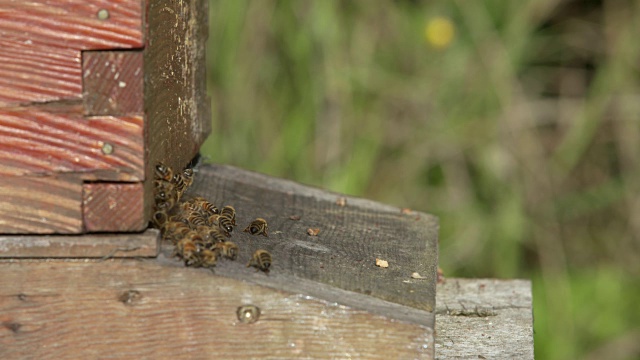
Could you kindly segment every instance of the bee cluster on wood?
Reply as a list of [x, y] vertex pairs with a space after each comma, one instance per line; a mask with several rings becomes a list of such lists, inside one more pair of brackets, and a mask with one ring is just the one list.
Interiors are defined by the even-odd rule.
[[[185, 266], [211, 268], [215, 267], [220, 258], [235, 260], [238, 255], [239, 249], [237, 245], [229, 240], [236, 224], [236, 211], [232, 206], [227, 205], [220, 209], [203, 197], [194, 197], [184, 200], [183, 196], [185, 192], [193, 182], [194, 176], [193, 169], [188, 168], [180, 172], [175, 172], [169, 167], [161, 163], [157, 163], [154, 170], [154, 195], [155, 207], [151, 222], [156, 228], [160, 229], [163, 239], [168, 240], [175, 245], [174, 255], [185, 262]], [[254, 267], [268, 274], [272, 261], [271, 254], [265, 250], [256, 250], [246, 267]], [[264, 218], [256, 218], [243, 231], [253, 235], [262, 235], [268, 238], [268, 224]]]

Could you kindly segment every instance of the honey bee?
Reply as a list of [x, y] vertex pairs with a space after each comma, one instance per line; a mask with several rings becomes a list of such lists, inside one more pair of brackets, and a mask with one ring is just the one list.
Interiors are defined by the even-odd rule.
[[227, 205], [221, 211], [220, 215], [226, 217], [230, 220], [231, 224], [235, 226], [236, 224], [236, 220], [235, 222], [236, 217], [236, 213], [235, 209], [231, 206]]
[[225, 242], [226, 238], [220, 229], [216, 227], [202, 226], [198, 226], [196, 229], [201, 236], [208, 242], [213, 244], [214, 243]]
[[218, 226], [218, 220], [220, 215], [216, 214], [213, 214], [207, 218], [207, 222], [209, 226]]
[[248, 232], [253, 235], [257, 235], [261, 234], [266, 237], [268, 237], [268, 225], [265, 219], [261, 218], [256, 218], [248, 227], [244, 229], [244, 232]]
[[154, 171], [156, 179], [164, 180], [165, 181], [170, 182], [173, 177], [173, 172], [171, 168], [165, 165], [161, 162], [158, 162], [155, 167]]
[[183, 170], [182, 177], [184, 182], [186, 186], [185, 188], [187, 188], [191, 186], [193, 182], [194, 174], [194, 170], [191, 168], [187, 168]]
[[231, 237], [230, 233], [233, 231], [233, 227], [232, 222], [228, 217], [220, 215], [218, 218], [218, 224], [220, 229], [224, 234], [227, 237]]
[[180, 193], [184, 192], [186, 190], [186, 186], [184, 182], [184, 180], [181, 174], [179, 173], [175, 173], [171, 179], [171, 183], [175, 186], [177, 191]]
[[200, 209], [204, 212], [209, 216], [213, 215], [218, 214], [220, 213], [219, 209], [214, 205], [205, 199], [201, 197], [197, 197], [192, 200], [194, 205]]
[[183, 222], [173, 221], [169, 221], [164, 225], [163, 232], [163, 237], [166, 239], [171, 241], [175, 243], [179, 240], [184, 238], [192, 231], [190, 227]]
[[186, 266], [191, 266], [199, 263], [199, 258], [198, 260], [200, 250], [196, 244], [192, 240], [186, 237], [177, 242], [174, 252], [177, 256], [183, 260]]
[[247, 265], [248, 268], [252, 266], [268, 274], [272, 261], [272, 256], [268, 251], [264, 250], [258, 250], [253, 254], [252, 258]]
[[169, 216], [167, 215], [166, 211], [162, 210], [157, 210], [159, 211], [154, 212], [151, 220], [154, 226], [158, 229], [162, 229], [169, 220]]
[[163, 180], [154, 180], [154, 198], [156, 205], [156, 209], [161, 209], [170, 210], [175, 204], [178, 200], [174, 187], [171, 183]]
[[216, 266], [218, 257], [218, 253], [214, 251], [207, 249], [205, 249], [200, 252], [199, 259], [200, 261], [195, 265], [207, 268], [212, 268]]
[[200, 212], [196, 211], [188, 214], [187, 213], [185, 218], [187, 223], [191, 228], [195, 229], [199, 226], [207, 226], [207, 220]]
[[199, 207], [191, 201], [181, 202], [178, 208], [178, 212], [181, 213], [190, 213], [198, 211], [200, 211]]
[[229, 259], [234, 261], [237, 257], [238, 253], [238, 247], [235, 243], [231, 242], [223, 242], [219, 243], [216, 243], [215, 248], [217, 250], [221, 252], [224, 257]]

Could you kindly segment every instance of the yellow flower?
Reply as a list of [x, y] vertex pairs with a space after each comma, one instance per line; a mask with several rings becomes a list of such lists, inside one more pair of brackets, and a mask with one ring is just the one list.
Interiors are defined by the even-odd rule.
[[435, 48], [442, 49], [447, 47], [452, 41], [455, 35], [455, 29], [454, 25], [450, 19], [445, 17], [436, 17], [429, 20], [425, 26], [424, 35], [428, 44]]

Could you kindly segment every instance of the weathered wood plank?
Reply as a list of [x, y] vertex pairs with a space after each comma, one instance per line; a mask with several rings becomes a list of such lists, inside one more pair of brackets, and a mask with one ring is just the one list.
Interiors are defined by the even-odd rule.
[[83, 117], [82, 106], [73, 104], [64, 105], [18, 108], [0, 108], [0, 175], [46, 175], [56, 173], [76, 173], [86, 180], [107, 180], [140, 181], [144, 179], [144, 122], [142, 116], [109, 116]]
[[158, 253], [159, 232], [155, 229], [149, 229], [141, 233], [106, 234], [62, 235], [33, 236], [35, 235], [13, 236], [0, 235], [0, 258], [103, 258], [136, 257], [155, 257]]
[[[286, 274], [296, 278], [305, 279], [426, 311], [434, 311], [437, 262], [437, 244], [438, 220], [430, 215], [416, 212], [406, 213], [397, 208], [362, 199], [335, 194], [288, 181], [228, 166], [214, 165], [199, 166], [190, 194], [205, 196], [218, 206], [233, 205], [236, 209], [238, 226], [230, 238], [240, 246], [239, 261], [246, 264], [256, 249], [266, 249], [273, 254], [272, 274], [269, 281], [278, 281], [278, 274]], [[241, 231], [256, 217], [266, 218], [269, 225], [269, 237], [253, 236]], [[220, 268], [219, 272], [226, 276], [244, 278], [242, 269]], [[389, 261], [389, 268], [376, 267], [376, 257]], [[425, 278], [420, 281], [407, 281], [413, 272], [418, 272]], [[307, 228], [321, 228], [318, 236], [307, 236]], [[282, 288], [287, 280], [272, 285]], [[292, 220], [290, 216], [298, 216], [300, 220]], [[339, 204], [342, 197], [344, 205]]]
[[437, 290], [436, 334], [436, 359], [534, 359], [532, 301], [531, 282], [526, 280], [464, 279], [449, 279], [443, 284], [439, 284]]
[[82, 182], [78, 177], [30, 176], [0, 176], [0, 233], [37, 233], [41, 234], [50, 233], [77, 233], [82, 231]]
[[83, 221], [86, 232], [124, 232], [141, 231], [148, 227], [148, 220], [144, 215], [144, 186], [142, 182], [134, 183], [116, 183], [101, 182], [97, 183], [85, 183], [83, 186]]
[[83, 98], [85, 115], [109, 115], [113, 116], [122, 115], [140, 114], [144, 112], [143, 93], [143, 51], [85, 51], [82, 56], [83, 64]]
[[[143, 16], [143, 2], [139, 0], [117, 1], [100, 0], [24, 1], [0, 0], [0, 46], [3, 50], [0, 55], [0, 106], [5, 106], [65, 99], [79, 99], [81, 95], [81, 73], [80, 50], [89, 50], [119, 48], [140, 48], [144, 45]], [[108, 18], [102, 20], [97, 14], [102, 10], [102, 14], [108, 14]]]
[[[106, 355], [117, 358], [262, 358], [267, 359], [304, 358], [433, 359], [433, 332], [429, 327], [415, 323], [396, 320], [391, 316], [380, 316], [334, 302], [214, 275], [207, 270], [160, 266], [156, 261], [110, 260], [102, 262], [0, 262], [0, 271], [3, 275], [3, 285], [0, 289], [0, 358], [49, 358], [64, 359], [93, 358]], [[247, 305], [257, 306], [262, 312], [255, 323], [243, 323], [238, 318], [237, 309]]]
[[210, 100], [206, 91], [206, 72], [205, 52], [208, 33], [208, 4], [206, 0], [196, 0], [176, 1], [162, 0], [149, 2], [147, 15], [148, 27], [148, 42], [144, 52], [145, 72], [145, 101], [149, 126], [148, 132], [150, 161], [149, 170], [158, 160], [175, 169], [183, 169], [196, 154], [211, 130], [211, 119]]

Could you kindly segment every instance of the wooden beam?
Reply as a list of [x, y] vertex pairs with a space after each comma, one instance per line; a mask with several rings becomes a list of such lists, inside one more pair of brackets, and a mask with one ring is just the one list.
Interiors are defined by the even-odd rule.
[[[325, 299], [321, 299], [215, 275], [206, 270], [163, 266], [152, 260], [109, 260], [101, 262], [24, 261], [0, 262], [4, 285], [0, 289], [0, 358], [50, 357], [60, 359], [95, 358], [107, 354], [111, 357], [168, 359], [175, 358], [302, 358], [433, 359], [433, 332], [430, 327], [416, 323], [396, 320], [392, 314], [381, 316]], [[237, 311], [258, 307], [261, 313], [246, 320]]]
[[[239, 246], [239, 260], [246, 264], [256, 249], [266, 249], [273, 255], [272, 272], [285, 274], [391, 302], [430, 312], [434, 312], [438, 246], [438, 218], [428, 214], [403, 211], [399, 208], [371, 201], [329, 192], [297, 183], [229, 166], [217, 165], [203, 165], [197, 169], [197, 174], [189, 194], [203, 196], [218, 206], [231, 205], [235, 207], [238, 226], [230, 238]], [[270, 237], [254, 236], [241, 231], [256, 217], [267, 219]], [[221, 274], [232, 277], [241, 276], [245, 273], [220, 268]], [[376, 267], [376, 257], [388, 261], [389, 268]], [[420, 282], [409, 281], [415, 271], [424, 277]], [[308, 236], [308, 228], [320, 228], [318, 236]], [[287, 285], [282, 283], [273, 286], [279, 287]], [[279, 277], [271, 277], [275, 282]]]
[[141, 233], [105, 234], [65, 235], [58, 235], [40, 236], [34, 235], [14, 236], [0, 235], [0, 258], [108, 258], [131, 257], [156, 257], [159, 249], [158, 242], [160, 233], [154, 229], [149, 229]]
[[445, 283], [439, 284], [437, 289], [436, 336], [436, 355], [438, 359], [534, 359], [534, 344], [531, 282], [527, 280], [465, 279], [446, 279]]

